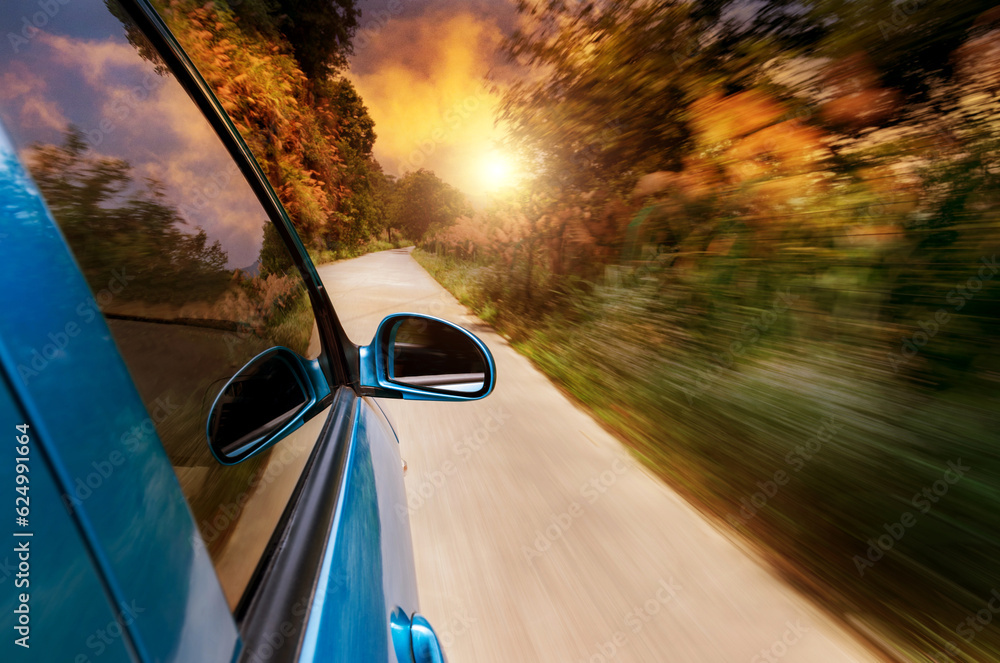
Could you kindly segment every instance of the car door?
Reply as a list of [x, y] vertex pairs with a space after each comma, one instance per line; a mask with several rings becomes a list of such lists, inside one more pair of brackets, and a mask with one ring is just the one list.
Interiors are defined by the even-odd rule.
[[[39, 562], [31, 586], [31, 644], [40, 660], [244, 661], [401, 660], [439, 656], [433, 633], [419, 615], [405, 500], [397, 439], [370, 395], [421, 397], [418, 389], [393, 390], [391, 371], [348, 342], [303, 247], [247, 147], [152, 9], [146, 3], [83, 0], [71, 4], [5, 3], [1, 32], [18, 36], [0, 67], [0, 185], [4, 235], [0, 240], [3, 315], [0, 337], [4, 382], [1, 426], [27, 426], [39, 491], [32, 508]], [[207, 442], [218, 395], [231, 387], [260, 356], [279, 346], [295, 354], [294, 369], [311, 392], [308, 407], [239, 462], [224, 465]], [[19, 594], [8, 590], [2, 598], [5, 633], [19, 625]], [[0, 481], [14, 489], [20, 461], [0, 471]], [[22, 646], [8, 638], [3, 647], [14, 661]], [[65, 627], [69, 614], [82, 615], [71, 634]], [[463, 399], [430, 388], [426, 397]], [[477, 398], [493, 388], [489, 371]]]

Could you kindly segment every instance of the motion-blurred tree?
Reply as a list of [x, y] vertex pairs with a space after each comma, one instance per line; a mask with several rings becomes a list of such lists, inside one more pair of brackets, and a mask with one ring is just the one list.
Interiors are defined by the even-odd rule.
[[90, 252], [83, 263], [86, 276], [96, 292], [105, 286], [109, 273], [118, 269], [136, 278], [122, 297], [156, 302], [202, 297], [207, 301], [214, 300], [228, 285], [231, 275], [227, 267], [228, 256], [218, 241], [210, 243], [204, 230], [198, 228], [192, 233], [181, 230], [186, 221], [167, 200], [162, 185], [154, 180], [139, 178], [127, 161], [88, 154], [88, 146], [79, 129], [69, 127], [62, 145], [40, 144], [32, 146], [27, 159], [29, 169], [71, 246], [90, 246]]
[[823, 31], [794, 4], [779, 0], [749, 8], [734, 0], [699, 3], [679, 2], [547, 3], [543, 11], [534, 1], [522, 0], [517, 5], [528, 28], [514, 33], [503, 45], [509, 61], [536, 74], [506, 88], [499, 118], [511, 124], [511, 142], [554, 188], [566, 193], [589, 191], [598, 183], [609, 183], [622, 189], [631, 187], [642, 173], [680, 169], [684, 157], [691, 148], [690, 103], [713, 90], [732, 93], [760, 84], [763, 66], [778, 55], [799, 52], [817, 42]]

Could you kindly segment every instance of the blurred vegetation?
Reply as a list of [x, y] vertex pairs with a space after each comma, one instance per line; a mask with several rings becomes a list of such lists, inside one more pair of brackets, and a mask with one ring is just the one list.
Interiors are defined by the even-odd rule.
[[206, 232], [200, 228], [192, 233], [184, 232], [184, 219], [166, 197], [161, 183], [151, 178], [139, 178], [129, 163], [120, 159], [92, 155], [84, 136], [76, 127], [67, 129], [63, 145], [37, 144], [28, 151], [27, 165], [69, 244], [77, 249], [82, 269], [93, 291], [98, 294], [108, 288], [108, 281], [121, 275], [120, 298], [176, 305], [192, 300], [215, 301], [226, 291], [233, 275], [226, 267], [228, 256], [218, 241], [209, 244]]
[[520, 3], [522, 31], [509, 36], [505, 51], [524, 76], [508, 83], [500, 117], [510, 128], [509, 149], [519, 154], [531, 174], [518, 189], [494, 198], [486, 209], [428, 231], [416, 256], [432, 273], [628, 440], [648, 463], [726, 527], [759, 548], [791, 581], [870, 635], [898, 660], [1000, 661], [1000, 629], [976, 620], [1000, 586], [1000, 436], [997, 389], [1000, 378], [1000, 282], [995, 254], [1000, 243], [1000, 12], [992, 2], [941, 3], [814, 0], [804, 2]]

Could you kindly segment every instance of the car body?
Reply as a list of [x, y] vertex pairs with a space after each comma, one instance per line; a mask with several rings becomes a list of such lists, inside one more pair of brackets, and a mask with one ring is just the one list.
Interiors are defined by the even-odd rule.
[[487, 347], [466, 331], [426, 316], [390, 315], [367, 347], [349, 342], [312, 264], [263, 172], [222, 108], [150, 5], [142, 0], [5, 3], [0, 20], [10, 48], [0, 66], [0, 418], [9, 446], [0, 477], [11, 520], [0, 564], [4, 661], [443, 661], [434, 631], [419, 613], [408, 518], [397, 440], [375, 397], [462, 401], [486, 397], [495, 385], [495, 368]]

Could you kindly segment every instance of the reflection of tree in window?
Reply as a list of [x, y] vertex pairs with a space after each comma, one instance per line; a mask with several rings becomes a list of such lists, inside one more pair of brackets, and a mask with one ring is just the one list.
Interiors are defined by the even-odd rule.
[[81, 262], [84, 273], [95, 292], [105, 289], [111, 272], [123, 273], [128, 284], [119, 295], [124, 299], [174, 303], [196, 299], [211, 301], [219, 297], [229, 285], [230, 274], [226, 268], [227, 255], [217, 240], [210, 245], [204, 229], [188, 234], [178, 228], [185, 223], [176, 210], [166, 202], [162, 185], [153, 179], [137, 182], [130, 164], [124, 160], [90, 155], [82, 133], [72, 127], [67, 130], [63, 145], [33, 145], [27, 160], [29, 168], [68, 241], [74, 247], [87, 246], [87, 255]]
[[254, 265], [230, 270], [228, 254], [218, 241], [210, 242], [203, 228], [190, 229], [177, 208], [169, 203], [162, 183], [138, 176], [129, 161], [91, 153], [81, 131], [71, 126], [65, 131], [63, 144], [33, 144], [27, 152], [27, 165], [77, 259], [145, 403], [153, 410], [159, 398], [178, 406], [155, 424], [213, 557], [220, 555], [234, 527], [213, 527], [221, 512], [233, 524], [267, 464], [268, 451], [236, 467], [221, 467], [210, 454], [204, 432], [209, 407], [225, 384], [248, 360], [274, 345], [284, 345], [306, 355], [314, 325], [311, 307], [302, 282], [273, 227], [265, 224], [263, 245]]

